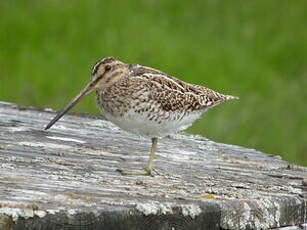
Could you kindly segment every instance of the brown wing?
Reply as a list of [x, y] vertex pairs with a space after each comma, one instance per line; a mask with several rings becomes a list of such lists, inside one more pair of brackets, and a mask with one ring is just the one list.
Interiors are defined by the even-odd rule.
[[139, 73], [133, 75], [132, 78], [137, 79], [141, 81], [150, 89], [152, 100], [159, 104], [164, 111], [172, 111], [181, 110], [190, 111], [201, 110], [206, 109], [226, 100], [226, 96], [218, 93], [210, 89], [201, 86], [189, 84], [179, 80], [179, 79], [166, 75], [159, 71], [146, 67], [142, 67], [137, 69], [135, 73]]
[[[169, 75], [159, 70], [149, 67], [143, 66], [136, 64], [130, 64], [129, 67], [131, 71], [131, 76], [147, 76], [147, 79], [150, 74], [151, 81], [152, 80], [156, 81], [162, 84], [166, 84], [169, 88], [173, 88], [174, 87], [178, 90], [183, 90], [183, 92], [189, 92], [194, 93], [197, 95], [204, 95], [208, 97], [214, 101], [218, 101], [222, 99], [225, 99], [227, 96], [205, 87], [188, 83], [182, 81], [175, 77]], [[173, 82], [178, 83], [176, 84], [172, 84]], [[180, 89], [177, 87], [179, 85]]]

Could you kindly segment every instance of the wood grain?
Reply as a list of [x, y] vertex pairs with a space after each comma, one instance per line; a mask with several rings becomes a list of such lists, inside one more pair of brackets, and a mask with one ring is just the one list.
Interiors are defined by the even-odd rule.
[[54, 115], [53, 111], [0, 102], [0, 229], [145, 229], [265, 229], [296, 225], [306, 223], [307, 201], [306, 188], [307, 168], [291, 164], [277, 157], [251, 149], [214, 142], [203, 137], [184, 134], [180, 134], [160, 140], [155, 165], [160, 174], [153, 177], [143, 176], [122, 176], [115, 170], [119, 168], [138, 169], [143, 168], [147, 160], [150, 141], [122, 131], [101, 117], [77, 114], [65, 116], [47, 132], [42, 130]]

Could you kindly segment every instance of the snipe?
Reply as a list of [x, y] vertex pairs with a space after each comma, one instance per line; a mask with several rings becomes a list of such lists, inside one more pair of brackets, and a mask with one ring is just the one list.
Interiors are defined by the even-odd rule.
[[46, 127], [47, 130], [79, 101], [82, 97], [88, 94], [94, 90], [96, 91], [96, 98], [98, 106], [107, 119], [124, 130], [142, 136], [146, 136], [152, 138], [152, 145], [149, 159], [144, 171], [135, 171], [119, 170], [122, 174], [129, 175], [151, 175], [153, 172], [153, 161], [157, 147], [158, 138], [168, 135], [187, 128], [208, 109], [226, 100], [237, 99], [236, 97], [219, 93], [205, 87], [184, 82], [178, 79], [160, 71], [152, 68], [135, 64], [126, 64], [112, 57], [107, 57], [97, 62], [92, 69], [91, 80], [87, 85], [64, 109], [60, 111]]

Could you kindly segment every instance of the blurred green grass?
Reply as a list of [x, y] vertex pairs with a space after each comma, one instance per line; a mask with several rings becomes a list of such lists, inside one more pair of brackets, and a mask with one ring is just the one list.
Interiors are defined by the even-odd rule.
[[[266, 152], [281, 155], [284, 159], [303, 165], [307, 165], [307, 41], [307, 1], [299, 0], [295, 1], [287, 0], [273, 1], [269, 0], [247, 1], [243, 0], [225, 1], [216, 0], [174, 1], [159, 0], [107, 1], [89, 0], [61, 1], [57, 0], [35, 1], [4, 0], [0, 2], [0, 100], [21, 104], [61, 109], [89, 80], [91, 66], [96, 60], [106, 56], [115, 56], [129, 63], [137, 63], [154, 67], [192, 83], [200, 84], [224, 93], [240, 96], [240, 100], [223, 104], [209, 111], [187, 131], [201, 134], [216, 141], [254, 148]], [[75, 111], [98, 113], [93, 97], [89, 96], [76, 107]]]

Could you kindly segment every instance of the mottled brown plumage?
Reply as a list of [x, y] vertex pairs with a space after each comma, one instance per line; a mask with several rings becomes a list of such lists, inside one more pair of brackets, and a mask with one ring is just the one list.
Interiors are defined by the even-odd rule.
[[120, 171], [124, 174], [130, 174], [151, 175], [153, 170], [152, 163], [156, 149], [157, 143], [157, 138], [165, 136], [187, 128], [204, 112], [208, 109], [226, 100], [236, 99], [236, 97], [222, 94], [205, 87], [184, 82], [158, 70], [136, 64], [126, 64], [112, 57], [108, 57], [101, 60], [96, 63], [93, 68], [90, 82], [71, 103], [67, 106], [47, 125], [46, 130], [50, 127], [84, 96], [93, 90], [96, 90], [96, 98], [98, 106], [107, 119], [127, 131], [135, 134], [152, 138], [152, 149], [149, 160], [144, 172], [134, 172]]

